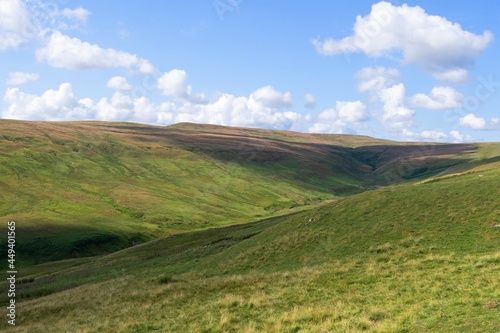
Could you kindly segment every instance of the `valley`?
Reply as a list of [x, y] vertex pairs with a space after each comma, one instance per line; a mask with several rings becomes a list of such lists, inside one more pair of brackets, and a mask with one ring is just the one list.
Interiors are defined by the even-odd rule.
[[[0, 327], [7, 332], [103, 332], [114, 331], [141, 332], [458, 332], [493, 332], [499, 330], [500, 222], [500, 143], [447, 144], [404, 143], [350, 135], [325, 135], [183, 123], [165, 127], [125, 123], [80, 122], [61, 123], [0, 120], [0, 157], [2, 193], [0, 212], [3, 221], [16, 220], [20, 277], [17, 288], [18, 328]], [[7, 248], [3, 237], [2, 252]]]

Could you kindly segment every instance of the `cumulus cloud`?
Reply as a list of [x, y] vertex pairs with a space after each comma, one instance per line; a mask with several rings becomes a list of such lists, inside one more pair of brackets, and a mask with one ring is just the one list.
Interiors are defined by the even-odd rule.
[[90, 15], [89, 11], [81, 7], [77, 7], [79, 8], [73, 9], [65, 8], [61, 10], [58, 9], [51, 12], [50, 15], [53, 17], [62, 17], [67, 19], [74, 20], [78, 21], [82, 23], [86, 23]]
[[464, 117], [460, 118], [460, 125], [464, 127], [469, 127], [473, 129], [484, 129], [487, 127], [487, 123], [485, 119], [483, 118], [477, 117], [477, 116], [473, 114], [469, 114]]
[[449, 132], [449, 137], [450, 137], [452, 142], [455, 143], [469, 142], [473, 140], [473, 138], [469, 135], [465, 135], [456, 130], [453, 130]]
[[[387, 129], [396, 130], [400, 130], [404, 128], [412, 126], [415, 112], [409, 104], [406, 95], [406, 89], [403, 83], [394, 84], [395, 80], [401, 73], [395, 68], [377, 67], [364, 67], [355, 76], [361, 81], [358, 85], [358, 92], [370, 92], [370, 103], [378, 104], [382, 107], [374, 112], [379, 120]], [[434, 92], [439, 93], [439, 89]]]
[[358, 100], [359, 101], [337, 101], [335, 108], [324, 109], [317, 117], [317, 122], [312, 125], [309, 129], [309, 132], [314, 133], [344, 133], [347, 128], [352, 125], [356, 126], [363, 122], [367, 121], [369, 117], [366, 111], [366, 107], [364, 103]]
[[338, 111], [338, 118], [348, 123], [357, 122], [363, 122], [369, 119], [366, 110], [365, 104], [359, 100], [354, 102], [336, 101], [336, 108]]
[[6, 84], [11, 85], [21, 85], [26, 83], [29, 82], [37, 80], [39, 77], [39, 75], [35, 73], [17, 72], [10, 72]]
[[38, 61], [45, 61], [50, 65], [57, 68], [64, 68], [77, 70], [111, 68], [116, 67], [132, 68], [137, 70], [143, 74], [151, 74], [155, 72], [153, 65], [147, 60], [128, 53], [110, 48], [105, 49], [95, 44], [84, 42], [77, 38], [72, 38], [55, 30], [49, 38], [45, 46], [36, 51], [36, 57]]
[[251, 98], [267, 107], [274, 108], [283, 108], [291, 106], [292, 100], [292, 96], [290, 92], [286, 92], [282, 93], [274, 89], [272, 86], [269, 85], [264, 87], [260, 88], [251, 94]]
[[370, 93], [370, 102], [375, 104], [379, 103], [381, 106], [380, 110], [375, 112], [377, 117], [386, 128], [395, 130], [399, 130], [412, 125], [415, 112], [407, 106], [406, 90], [403, 83], [393, 84], [400, 73], [397, 69], [382, 67], [365, 67], [354, 76], [360, 80], [357, 91]]
[[30, 21], [30, 14], [24, 3], [20, 0], [10, 0], [8, 1], [2, 1], [0, 5], [0, 51], [4, 51], [10, 49], [15, 49], [23, 43], [33, 38], [37, 34], [38, 28]]
[[457, 108], [462, 106], [462, 101], [465, 97], [451, 87], [437, 86], [432, 89], [430, 94], [426, 95], [421, 93], [415, 95], [409, 99], [409, 105], [414, 108], [420, 108], [440, 110]]
[[95, 104], [96, 115], [98, 119], [106, 121], [121, 120], [132, 119], [135, 111], [135, 105], [136, 99], [132, 98], [131, 96], [125, 95], [119, 92], [115, 92], [111, 98], [103, 98]]
[[22, 92], [17, 88], [8, 88], [3, 98], [5, 102], [9, 104], [8, 108], [2, 113], [2, 118], [15, 119], [42, 120], [74, 120], [91, 118], [93, 114], [86, 106], [75, 99], [70, 83], [62, 83], [57, 90], [47, 90], [41, 95], [35, 95]]
[[387, 88], [382, 89], [377, 93], [383, 105], [382, 108], [383, 112], [382, 117], [382, 122], [387, 128], [398, 129], [411, 126], [413, 122], [413, 118], [415, 113], [414, 110], [409, 109], [405, 104], [405, 86], [401, 83]]
[[421, 133], [413, 132], [405, 128], [401, 133], [402, 136], [405, 141], [415, 141], [438, 142], [448, 142], [459, 143], [471, 141], [472, 137], [468, 135], [461, 134], [459, 131], [453, 130], [448, 133], [440, 131], [425, 130], [420, 132]]
[[223, 94], [215, 101], [204, 105], [200, 105], [195, 108], [185, 104], [177, 110], [177, 121], [189, 121], [225, 125], [230, 125], [254, 127], [260, 127], [280, 129], [293, 129], [295, 125], [299, 123], [303, 116], [293, 111], [286, 111], [281, 108], [271, 107], [262, 101], [254, 99], [254, 95], [258, 90], [248, 96], [236, 96], [229, 94]]
[[236, 96], [229, 94], [221, 94], [216, 100], [203, 104], [196, 104], [186, 101], [182, 105], [167, 101], [157, 105], [144, 97], [136, 98], [118, 91], [110, 97], [104, 97], [99, 100], [95, 100], [88, 98], [76, 98], [69, 83], [62, 83], [57, 90], [48, 90], [40, 95], [30, 94], [22, 92], [17, 88], [9, 88], [3, 98], [7, 105], [2, 114], [2, 118], [34, 120], [74, 120], [91, 119], [109, 121], [130, 121], [164, 125], [184, 121], [213, 124], [282, 129], [297, 129], [304, 121], [308, 121], [307, 117], [291, 111], [269, 106], [268, 101], [257, 100], [253, 98], [260, 89], [258, 89], [248, 96]]
[[373, 91], [379, 91], [384, 88], [393, 83], [395, 78], [399, 76], [399, 72], [396, 68], [374, 67], [366, 67], [357, 72], [356, 77], [361, 81], [358, 85], [358, 91], [362, 92]]
[[488, 121], [471, 113], [459, 119], [459, 122], [462, 127], [468, 127], [477, 130], [496, 130], [500, 129], [500, 118], [492, 118]]
[[346, 129], [346, 125], [344, 122], [337, 118], [337, 113], [335, 109], [325, 109], [318, 117], [319, 122], [314, 123], [309, 129], [310, 133], [335, 134], [343, 134]]
[[187, 84], [187, 80], [188, 76], [184, 70], [174, 69], [165, 73], [160, 77], [158, 79], [157, 84], [158, 88], [162, 93], [163, 95], [177, 98], [183, 100], [201, 104], [206, 103], [206, 96], [202, 93], [193, 94], [191, 85]]
[[420, 133], [420, 137], [424, 138], [425, 139], [436, 141], [438, 141], [446, 139], [449, 136], [443, 132], [425, 130]]
[[307, 108], [313, 108], [317, 105], [316, 104], [315, 96], [309, 93], [304, 94], [305, 106]]
[[334, 55], [343, 53], [362, 52], [373, 57], [390, 56], [401, 53], [403, 57], [403, 62], [420, 64], [426, 69], [436, 74], [438, 78], [459, 80], [464, 78], [464, 72], [493, 39], [492, 32], [484, 31], [481, 36], [465, 30], [457, 23], [450, 22], [446, 18], [428, 14], [421, 7], [404, 4], [400, 6], [395, 6], [387, 2], [380, 2], [373, 5], [370, 13], [366, 16], [357, 16], [353, 29], [352, 35], [337, 40], [330, 38], [322, 41], [316, 38], [312, 42], [318, 53], [325, 55]]
[[126, 78], [119, 76], [113, 76], [106, 84], [107, 87], [118, 91], [130, 91], [133, 87], [127, 82]]
[[467, 81], [468, 79], [468, 73], [466, 69], [460, 68], [455, 68], [457, 69], [452, 69], [439, 72], [436, 72], [432, 74], [434, 78], [435, 78], [442, 81], [448, 81], [454, 83], [462, 83]]
[[[13, 119], [58, 121], [63, 120], [84, 120], [89, 119], [107, 121], [131, 121], [149, 123], [165, 124], [168, 119], [173, 121], [176, 110], [175, 107], [168, 109], [163, 104], [158, 106], [152, 103], [145, 97], [133, 98], [120, 92], [115, 92], [110, 98], [104, 97], [97, 101], [89, 98], [76, 99], [70, 83], [62, 83], [57, 90], [48, 90], [40, 95], [30, 94], [22, 92], [17, 88], [8, 88], [3, 99], [9, 106], [2, 112], [2, 118]], [[167, 110], [169, 114], [163, 114]]]
[[443, 132], [439, 131], [435, 131], [425, 130], [419, 133], [404, 128], [401, 133], [405, 141], [432, 141], [434, 142], [443, 141], [447, 138], [447, 134]]
[[[37, 12], [44, 11], [43, 10], [47, 13], [48, 19], [51, 23], [52, 27], [58, 30], [78, 29], [82, 25], [86, 24], [91, 13], [87, 10], [82, 7], [79, 7], [75, 9], [65, 8], [61, 9], [57, 8], [36, 10]], [[44, 7], [43, 3], [41, 6]]]

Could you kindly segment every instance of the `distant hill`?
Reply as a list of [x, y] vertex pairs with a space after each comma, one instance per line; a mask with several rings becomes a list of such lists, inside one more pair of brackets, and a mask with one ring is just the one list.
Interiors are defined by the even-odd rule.
[[183, 123], [165, 127], [126, 123], [82, 122], [39, 122], [0, 120], [0, 179], [1, 191], [0, 216], [3, 221], [16, 220], [21, 231], [18, 237], [19, 261], [26, 264], [108, 253], [149, 240], [182, 232], [251, 221], [301, 210], [311, 205], [376, 188], [411, 181], [419, 181], [435, 176], [464, 171], [500, 159], [500, 146], [495, 144], [436, 144], [402, 143], [351, 135], [325, 135]]

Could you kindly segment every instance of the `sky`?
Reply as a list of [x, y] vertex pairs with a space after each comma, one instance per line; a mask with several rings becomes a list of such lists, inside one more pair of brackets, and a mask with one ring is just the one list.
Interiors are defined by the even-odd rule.
[[500, 1], [446, 1], [442, 0], [368, 1], [193, 0], [189, 1], [117, 0], [111, 1], [69, 0], [0, 0], [0, 117], [6, 119], [65, 121], [89, 120], [137, 122], [164, 126], [180, 122], [190, 122], [335, 134], [357, 134], [401, 141], [469, 142], [500, 141], [500, 23]]

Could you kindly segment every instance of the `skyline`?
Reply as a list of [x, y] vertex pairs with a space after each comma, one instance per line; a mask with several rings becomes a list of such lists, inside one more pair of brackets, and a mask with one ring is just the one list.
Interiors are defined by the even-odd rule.
[[0, 46], [1, 118], [32, 120], [83, 120], [128, 121], [159, 125], [167, 125], [184, 121], [211, 124], [293, 130], [301, 132], [357, 134], [402, 141], [466, 142], [473, 141], [500, 141], [500, 119], [497, 112], [500, 99], [500, 71], [497, 42], [500, 5], [495, 2], [455, 3], [451, 9], [446, 1], [370, 1], [326, 3], [316, 6], [303, 2], [288, 3], [236, 0], [151, 3], [122, 1], [118, 7], [109, 2], [76, 1], [0, 0]]

